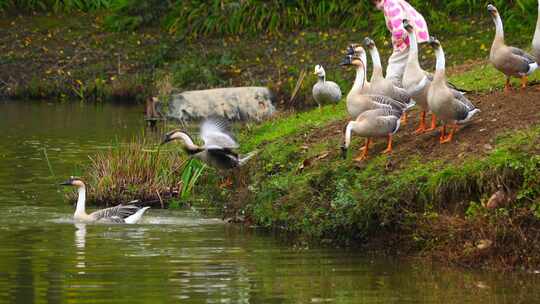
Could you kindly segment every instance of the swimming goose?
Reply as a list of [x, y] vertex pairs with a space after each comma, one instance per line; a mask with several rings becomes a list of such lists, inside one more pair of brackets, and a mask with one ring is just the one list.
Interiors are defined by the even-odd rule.
[[[443, 49], [439, 41], [432, 36], [428, 42], [434, 48], [436, 56], [436, 70], [433, 81], [429, 87], [428, 96], [428, 105], [432, 112], [444, 122], [441, 132], [440, 143], [446, 143], [451, 141], [456, 130], [458, 124], [462, 124], [471, 120], [474, 115], [480, 112], [463, 94], [448, 87], [445, 71], [445, 57]], [[452, 125], [451, 132], [446, 137], [446, 128], [448, 124]]]
[[420, 120], [419, 127], [415, 130], [415, 134], [420, 134], [424, 132], [431, 131], [436, 128], [436, 115], [432, 114], [431, 126], [428, 130], [425, 123], [426, 115], [429, 110], [427, 99], [427, 94], [431, 81], [428, 73], [421, 68], [418, 57], [418, 45], [416, 36], [413, 27], [406, 18], [403, 22], [404, 28], [407, 30], [410, 41], [410, 46], [407, 64], [405, 69], [402, 83], [407, 92], [408, 92], [422, 110], [420, 116]]
[[500, 71], [506, 75], [505, 92], [506, 93], [510, 92], [511, 86], [510, 79], [512, 76], [521, 78], [521, 88], [525, 90], [528, 80], [528, 76], [538, 68], [538, 64], [534, 61], [536, 60], [533, 56], [518, 48], [505, 45], [503, 23], [496, 7], [490, 4], [488, 4], [487, 9], [491, 15], [496, 27], [496, 32], [490, 53], [490, 61], [496, 69]]
[[326, 74], [324, 68], [320, 65], [316, 65], [315, 68], [314, 74], [317, 75], [318, 79], [317, 83], [313, 87], [312, 92], [314, 99], [317, 103], [320, 109], [322, 103], [331, 103], [335, 104], [341, 100], [342, 94], [341, 90], [338, 84], [334, 82], [326, 80]]
[[382, 154], [392, 153], [392, 136], [399, 130], [400, 122], [401, 112], [391, 109], [376, 109], [366, 111], [361, 114], [354, 120], [349, 122], [346, 127], [344, 144], [341, 146], [342, 152], [342, 156], [346, 158], [348, 149], [351, 141], [351, 137], [353, 132], [361, 136], [366, 138], [365, 146], [361, 149], [362, 153], [357, 156], [354, 160], [357, 161], [361, 161], [368, 158], [369, 151], [369, 147], [374, 137], [388, 137], [388, 143], [387, 148]]
[[365, 68], [366, 56], [365, 51], [360, 47], [362, 51], [358, 51], [353, 55], [347, 55], [341, 64], [341, 65], [346, 66], [351, 65], [356, 66], [356, 78], [353, 86], [347, 97], [347, 109], [351, 117], [354, 119], [363, 112], [369, 110], [385, 108], [388, 109], [394, 109], [403, 113], [407, 107], [406, 105], [386, 96], [372, 94], [371, 90], [364, 87], [366, 76]]
[[242, 157], [232, 150], [239, 148], [238, 144], [228, 132], [227, 123], [225, 120], [217, 118], [209, 118], [202, 123], [200, 129], [200, 136], [205, 145], [200, 146], [195, 144], [191, 136], [186, 132], [179, 130], [174, 130], [165, 134], [162, 145], [177, 139], [183, 140], [185, 151], [191, 156], [199, 159], [211, 166], [218, 169], [223, 170], [231, 169], [239, 167], [243, 165], [257, 153], [252, 152]]
[[540, 0], [538, 2], [538, 11], [536, 28], [532, 43], [532, 51], [537, 63], [540, 62]]
[[[394, 85], [393, 82], [383, 77], [383, 68], [381, 62], [380, 55], [374, 41], [370, 38], [364, 38], [364, 44], [369, 51], [372, 59], [373, 66], [373, 70], [371, 80], [371, 90], [373, 94], [378, 94], [382, 95], [387, 96], [402, 103], [407, 105], [407, 109], [409, 109], [415, 105], [414, 101], [411, 100], [411, 96], [407, 92], [407, 91]], [[405, 122], [407, 117], [405, 112], [403, 116]]]
[[84, 183], [80, 178], [74, 177], [70, 177], [70, 179], [60, 184], [66, 186], [75, 186], [78, 190], [78, 198], [74, 215], [74, 220], [78, 222], [90, 222], [113, 223], [119, 223], [134, 224], [138, 222], [149, 207], [145, 207], [141, 208], [135, 205], [130, 204], [126, 205], [120, 205], [113, 207], [100, 210], [87, 214], [85, 210], [86, 194], [86, 187]]

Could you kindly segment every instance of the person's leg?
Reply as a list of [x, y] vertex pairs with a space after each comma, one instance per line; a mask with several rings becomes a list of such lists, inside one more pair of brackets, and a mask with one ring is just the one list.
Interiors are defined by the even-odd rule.
[[402, 80], [404, 72], [407, 62], [409, 52], [408, 48], [403, 51], [394, 51], [390, 57], [388, 61], [387, 71], [386, 74], [386, 78], [392, 81], [397, 87], [402, 87]]

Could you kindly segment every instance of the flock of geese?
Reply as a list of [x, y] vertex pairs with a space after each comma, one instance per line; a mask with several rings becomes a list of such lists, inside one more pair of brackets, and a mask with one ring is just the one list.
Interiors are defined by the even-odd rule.
[[[435, 50], [436, 61], [435, 74], [430, 74], [421, 68], [418, 57], [418, 47], [413, 25], [404, 19], [404, 28], [408, 31], [410, 39], [410, 48], [401, 88], [395, 85], [383, 76], [383, 69], [379, 53], [373, 40], [367, 37], [362, 44], [352, 44], [348, 47], [346, 56], [341, 64], [345, 66], [355, 66], [356, 76], [353, 86], [346, 98], [347, 111], [353, 119], [346, 126], [344, 143], [341, 147], [344, 157], [351, 143], [352, 132], [367, 139], [360, 155], [354, 159], [359, 162], [368, 158], [369, 148], [374, 138], [387, 137], [388, 143], [387, 148], [383, 153], [392, 153], [392, 137], [407, 119], [407, 112], [414, 106], [421, 107], [420, 124], [414, 134], [418, 134], [434, 130], [438, 119], [443, 122], [439, 143], [446, 143], [451, 141], [459, 125], [469, 122], [480, 110], [459, 90], [448, 82], [445, 72], [445, 56], [441, 43], [432, 36], [427, 43]], [[257, 150], [241, 157], [235, 150], [240, 146], [230, 133], [227, 122], [221, 119], [211, 118], [201, 123], [200, 136], [203, 144], [198, 146], [187, 132], [180, 130], [174, 130], [165, 134], [162, 145], [177, 140], [182, 141], [185, 152], [192, 157], [198, 158], [210, 166], [222, 171], [239, 168], [255, 155]], [[495, 6], [489, 4], [487, 8], [493, 19], [496, 27], [496, 33], [490, 53], [490, 61], [494, 67], [506, 75], [505, 93], [510, 90], [510, 77], [518, 77], [522, 79], [522, 88], [526, 87], [529, 75], [537, 69], [540, 58], [540, 17], [537, 23], [536, 32], [532, 44], [535, 57], [520, 49], [505, 45], [502, 20]], [[138, 222], [149, 207], [141, 208], [132, 203], [104, 209], [87, 214], [85, 209], [86, 189], [84, 182], [78, 178], [72, 177], [61, 185], [77, 187], [78, 197], [74, 219], [78, 222], [96, 222], [133, 224]], [[319, 81], [313, 87], [313, 97], [319, 106], [325, 103], [336, 103], [341, 100], [342, 94], [338, 84], [326, 80], [326, 74], [323, 66], [317, 65], [314, 69]], [[372, 78], [367, 82], [367, 54], [365, 48], [369, 51], [373, 64]], [[426, 126], [426, 113], [431, 113], [432, 117], [430, 128]]]
[[[436, 65], [434, 74], [429, 73], [422, 68], [419, 62], [419, 51], [414, 26], [404, 19], [402, 24], [409, 34], [410, 44], [409, 54], [401, 85], [397, 86], [383, 76], [383, 69], [379, 53], [373, 39], [365, 38], [363, 44], [351, 44], [347, 49], [347, 54], [341, 65], [354, 66], [356, 70], [356, 77], [353, 85], [346, 98], [346, 108], [352, 120], [346, 125], [342, 154], [346, 157], [353, 133], [367, 139], [361, 151], [354, 161], [362, 161], [368, 158], [370, 146], [375, 138], [387, 137], [387, 148], [382, 153], [392, 153], [392, 137], [407, 120], [407, 112], [416, 105], [421, 109], [419, 126], [414, 133], [419, 134], [437, 129], [437, 120], [443, 121], [439, 139], [440, 144], [451, 142], [459, 125], [468, 123], [480, 110], [465, 96], [465, 92], [460, 90], [448, 82], [445, 71], [446, 67], [446, 59], [442, 45], [435, 37], [431, 37], [427, 43], [433, 48], [436, 58]], [[495, 24], [496, 32], [490, 53], [490, 62], [498, 70], [506, 75], [505, 93], [510, 93], [510, 77], [521, 77], [522, 89], [527, 86], [528, 76], [536, 70], [540, 61], [540, 18], [539, 16], [532, 45], [535, 57], [516, 47], [507, 46], [504, 41], [503, 23], [497, 8], [491, 4], [486, 7]], [[326, 80], [324, 69], [318, 64], [315, 69], [318, 80], [313, 89], [313, 96], [317, 103], [331, 102], [338, 103], [341, 99], [341, 90], [337, 84]], [[367, 81], [367, 57], [366, 48], [371, 57], [373, 69], [371, 79]], [[426, 114], [431, 112], [431, 123], [429, 128], [426, 124]], [[537, 7], [540, 13], [540, 0]]]

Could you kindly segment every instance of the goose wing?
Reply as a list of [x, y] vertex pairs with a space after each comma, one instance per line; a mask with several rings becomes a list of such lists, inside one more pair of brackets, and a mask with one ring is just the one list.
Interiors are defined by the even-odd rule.
[[536, 62], [536, 59], [530, 54], [526, 52], [521, 49], [514, 47], [509, 47], [512, 53], [513, 54], [520, 57], [524, 58], [526, 60], [527, 64], [530, 64]]
[[338, 101], [341, 99], [342, 95], [341, 89], [337, 83], [330, 81], [329, 81], [325, 83], [327, 83], [329, 90], [329, 92], [334, 100], [337, 101]]
[[393, 87], [393, 93], [394, 93], [392, 97], [393, 98], [396, 100], [405, 104], [408, 104], [411, 100], [411, 96], [405, 89], [394, 86]]
[[374, 131], [374, 132], [386, 134], [392, 133], [392, 134], [398, 131], [400, 124], [400, 120], [401, 112], [391, 109], [377, 109], [373, 110], [370, 110], [363, 113], [357, 118], [358, 122], [365, 119], [369, 121], [369, 125]]
[[470, 111], [475, 109], [476, 108], [472, 103], [464, 94], [457, 90], [451, 90], [452, 93], [454, 98], [455, 99], [461, 103]]
[[386, 108], [390, 107], [390, 108], [395, 110], [402, 111], [406, 108], [406, 105], [398, 101], [386, 96], [382, 95], [367, 95], [371, 98], [372, 102], [373, 102], [381, 106], [381, 107]]
[[229, 150], [219, 149], [212, 149], [207, 150], [209, 160], [212, 165], [222, 169], [231, 169], [239, 166], [238, 155]]
[[205, 148], [218, 148], [235, 149], [239, 147], [238, 143], [234, 139], [228, 132], [228, 128], [227, 123], [224, 119], [215, 118], [211, 118], [204, 121], [201, 126], [201, 133], [200, 135], [205, 144]]
[[123, 219], [135, 213], [139, 210], [139, 207], [134, 205], [124, 205], [120, 204], [120, 205], [96, 211], [90, 214], [96, 221], [112, 219], [115, 223], [117, 218]]
[[415, 86], [413, 86], [409, 88], [407, 88], [406, 92], [411, 96], [415, 96], [419, 94], [431, 83], [430, 76], [429, 74], [425, 74], [427, 75]]

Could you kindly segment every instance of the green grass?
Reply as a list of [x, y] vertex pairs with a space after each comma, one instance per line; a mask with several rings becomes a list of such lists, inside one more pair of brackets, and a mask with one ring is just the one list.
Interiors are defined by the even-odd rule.
[[[505, 75], [498, 71], [490, 63], [478, 63], [475, 67], [470, 70], [459, 75], [450, 77], [449, 80], [459, 87], [468, 90], [480, 93], [486, 93], [494, 90], [503, 88], [506, 80]], [[529, 77], [529, 81], [534, 82], [540, 81], [540, 73], [536, 72]], [[512, 78], [512, 85], [515, 87], [519, 87], [520, 83], [520, 78]]]

